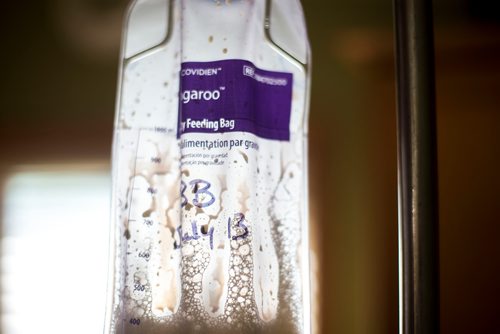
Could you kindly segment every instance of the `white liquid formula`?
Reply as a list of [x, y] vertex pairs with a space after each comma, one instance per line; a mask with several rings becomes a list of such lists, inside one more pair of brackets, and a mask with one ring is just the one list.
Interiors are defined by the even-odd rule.
[[108, 311], [105, 333], [310, 333], [310, 319], [307, 202], [307, 117], [309, 86], [308, 68], [309, 50], [301, 6], [296, 0], [186, 1], [138, 0], [131, 5], [125, 27], [113, 153], [113, 230]]

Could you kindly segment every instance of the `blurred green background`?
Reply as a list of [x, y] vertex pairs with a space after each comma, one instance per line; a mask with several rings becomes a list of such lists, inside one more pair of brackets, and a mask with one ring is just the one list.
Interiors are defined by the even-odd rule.
[[[321, 333], [359, 334], [398, 333], [396, 128], [392, 3], [388, 0], [343, 0], [329, 1], [307, 0], [303, 2], [313, 53], [313, 82], [310, 129], [311, 193], [311, 220], [315, 252], [319, 257], [314, 266], [320, 283], [316, 289], [318, 305], [317, 321]], [[500, 3], [488, 0], [435, 0], [435, 11], [439, 179], [440, 197], [441, 333], [500, 333], [500, 309], [498, 305], [500, 274], [498, 238], [500, 231]], [[113, 121], [121, 24], [127, 0], [39, 0], [35, 1], [3, 1], [0, 8], [1, 45], [0, 136], [0, 177], [4, 183], [17, 166], [94, 162], [109, 165]]]

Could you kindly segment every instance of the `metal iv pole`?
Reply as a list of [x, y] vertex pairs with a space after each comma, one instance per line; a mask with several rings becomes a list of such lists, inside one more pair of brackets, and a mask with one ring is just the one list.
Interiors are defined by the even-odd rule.
[[398, 176], [399, 210], [400, 310], [400, 334], [428, 334], [439, 333], [439, 270], [437, 181], [436, 133], [433, 31], [432, 16], [432, 0], [394, 0], [394, 5], [396, 40], [398, 131]]

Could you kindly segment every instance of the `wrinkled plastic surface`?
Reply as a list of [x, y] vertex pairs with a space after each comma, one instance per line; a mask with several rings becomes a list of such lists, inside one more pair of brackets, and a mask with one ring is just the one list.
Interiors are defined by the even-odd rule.
[[[309, 48], [300, 3], [288, 0], [262, 1], [188, 1], [138, 0], [130, 5], [124, 31], [113, 153], [112, 243], [108, 311], [105, 333], [309, 333], [310, 319], [307, 208], [307, 117], [309, 84], [308, 69]], [[227, 76], [225, 64], [230, 60], [249, 62], [258, 73], [294, 78], [288, 82], [291, 90], [287, 136], [277, 140], [264, 137], [250, 126], [248, 131], [183, 132], [187, 118], [180, 116], [188, 103], [203, 109], [209, 98], [214, 99], [219, 95], [188, 94], [184, 96], [183, 86], [197, 83], [198, 77], [184, 78], [180, 69], [209, 68], [209, 62], [222, 61], [214, 80], [224, 80], [218, 94], [223, 94], [231, 81], [241, 77], [239, 72]], [[271, 106], [275, 101], [263, 93], [260, 99], [268, 99], [249, 111], [264, 116], [266, 101]], [[245, 101], [259, 100], [255, 92], [236, 92]], [[207, 122], [196, 125], [202, 127], [212, 123]]]

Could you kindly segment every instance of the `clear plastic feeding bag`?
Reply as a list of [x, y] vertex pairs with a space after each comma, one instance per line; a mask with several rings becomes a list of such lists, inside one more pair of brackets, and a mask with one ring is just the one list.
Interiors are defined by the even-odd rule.
[[113, 150], [112, 236], [109, 291], [105, 333], [311, 333], [308, 227], [307, 158], [307, 130], [309, 87], [309, 47], [301, 5], [298, 0], [174, 0], [136, 0], [129, 8], [124, 28]]

